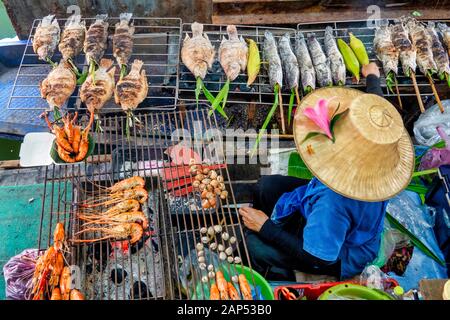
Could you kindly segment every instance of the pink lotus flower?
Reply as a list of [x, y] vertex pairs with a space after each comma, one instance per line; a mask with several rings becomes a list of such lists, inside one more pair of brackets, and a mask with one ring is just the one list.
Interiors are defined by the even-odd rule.
[[319, 99], [314, 107], [307, 107], [303, 110], [304, 115], [314, 122], [323, 132], [327, 137], [333, 140], [333, 137], [330, 128], [331, 116], [329, 110], [329, 103], [331, 99], [328, 100], [324, 99]]

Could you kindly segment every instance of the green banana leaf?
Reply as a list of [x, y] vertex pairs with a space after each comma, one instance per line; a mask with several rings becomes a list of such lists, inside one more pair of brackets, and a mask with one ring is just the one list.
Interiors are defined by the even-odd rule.
[[303, 161], [298, 152], [292, 152], [289, 157], [288, 164], [288, 175], [290, 176], [299, 178], [307, 180], [312, 180], [313, 176]]
[[387, 212], [386, 213], [386, 217], [390, 224], [395, 228], [404, 234], [408, 236], [412, 243], [420, 250], [428, 256], [433, 259], [440, 264], [440, 265], [445, 266], [445, 262], [443, 261], [427, 247], [424, 243], [405, 227], [396, 219], [391, 215]]

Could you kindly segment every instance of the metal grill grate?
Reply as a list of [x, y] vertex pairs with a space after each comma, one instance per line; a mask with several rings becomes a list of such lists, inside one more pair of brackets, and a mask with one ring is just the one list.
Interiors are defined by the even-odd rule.
[[[132, 19], [135, 27], [133, 54], [130, 59], [130, 65], [135, 58], [143, 60], [149, 84], [149, 90], [146, 100], [139, 105], [138, 110], [175, 110], [178, 93], [178, 67], [181, 26], [181, 19], [175, 18], [150, 18], [136, 17]], [[51, 65], [39, 60], [33, 50], [32, 43], [35, 31], [41, 19], [37, 19], [33, 23], [8, 103], [8, 109], [28, 109], [43, 110], [47, 108], [47, 103], [40, 95], [38, 83], [44, 79], [51, 70]], [[104, 56], [106, 58], [114, 59], [112, 52], [112, 38], [118, 18], [108, 18], [109, 26], [108, 48]], [[69, 109], [85, 110], [86, 108], [81, 102], [78, 95], [79, 85], [65, 105]], [[120, 107], [115, 104], [112, 99], [101, 109], [102, 113], [122, 111]], [[83, 51], [75, 59], [78, 68], [86, 71], [87, 67]], [[54, 62], [59, 62], [62, 54], [57, 50], [52, 58]], [[87, 28], [96, 19], [92, 18], [85, 18]], [[58, 19], [62, 31], [67, 19]], [[115, 74], [118, 78], [118, 70]]]
[[[80, 209], [79, 203], [91, 197], [98, 199], [106, 196], [105, 188], [124, 178], [138, 175], [145, 178], [149, 197], [142, 209], [150, 220], [149, 232], [135, 244], [131, 245], [129, 240], [123, 241], [104, 240], [91, 244], [71, 244], [69, 263], [77, 265], [81, 268], [81, 289], [89, 299], [152, 299], [209, 298], [205, 288], [198, 284], [202, 275], [196, 264], [195, 246], [200, 242], [200, 228], [220, 224], [231, 236], [235, 236], [241, 245], [234, 248], [233, 254], [248, 261], [248, 254], [226, 163], [221, 156], [222, 142], [215, 118], [207, 115], [208, 109], [202, 106], [199, 110], [142, 114], [135, 115], [141, 124], [132, 128], [129, 140], [125, 134], [126, 117], [118, 116], [102, 118], [103, 133], [92, 133], [96, 142], [94, 154], [81, 164], [47, 166], [45, 170], [45, 188], [42, 206], [40, 231], [38, 243], [39, 249], [45, 249], [50, 244], [54, 227], [58, 221], [64, 222], [68, 238], [75, 239], [81, 223], [77, 214]], [[216, 208], [206, 210], [201, 208], [199, 195], [190, 189], [184, 195], [182, 183], [187, 179], [192, 179], [191, 173], [183, 177], [173, 173], [187, 171], [185, 166], [171, 162], [166, 152], [167, 148], [176, 146], [181, 141], [201, 155], [206, 162], [212, 165], [219, 165], [218, 173], [223, 176], [229, 195], [226, 200], [219, 200]], [[230, 275], [238, 272], [234, 264], [221, 264], [214, 260], [212, 252], [207, 250], [205, 258], [226, 269]]]
[[[381, 74], [384, 74], [380, 63], [376, 57], [373, 47], [373, 43], [375, 28], [367, 26], [368, 20], [358, 20], [356, 21], [340, 21], [325, 23], [301, 23], [297, 25], [297, 30], [306, 33], [313, 32], [323, 47], [324, 32], [326, 27], [329, 26], [333, 27], [335, 37], [344, 39], [348, 44], [349, 40], [348, 32], [351, 32], [363, 42], [368, 53], [370, 61], [378, 62], [380, 66]], [[412, 81], [410, 78], [403, 75], [399, 64], [399, 74], [397, 77], [400, 96], [416, 96]], [[432, 90], [427, 78], [417, 70], [417, 74], [416, 77], [421, 96], [433, 96]], [[359, 89], [365, 89], [365, 80], [363, 77], [359, 84], [352, 83], [352, 78], [348, 75], [346, 82], [347, 86]], [[397, 96], [387, 90], [384, 75], [382, 78], [382, 87], [385, 97], [394, 97]], [[444, 90], [448, 90], [448, 86], [442, 81], [436, 83], [436, 88]], [[450, 20], [439, 20], [439, 22], [449, 22]], [[393, 23], [392, 19], [390, 22]]]
[[[273, 105], [274, 97], [273, 89], [270, 85], [266, 69], [262, 65], [260, 73], [254, 83], [249, 87], [247, 87], [247, 74], [240, 74], [230, 85], [230, 89], [227, 101], [230, 103], [247, 103], [251, 102], [262, 105]], [[204, 24], [204, 31], [208, 36], [216, 51], [215, 61], [211, 70], [209, 70], [204, 80], [204, 83], [208, 90], [215, 95], [218, 93], [226, 81], [226, 77], [218, 60], [217, 54], [222, 38], [227, 35], [226, 30], [227, 25], [218, 25]], [[252, 38], [258, 45], [261, 52], [261, 59], [265, 60], [261, 51], [264, 38], [265, 29], [271, 31], [277, 40], [286, 32], [293, 33], [295, 29], [236, 25], [238, 34], [244, 38]], [[180, 59], [180, 66], [179, 99], [192, 102], [195, 101], [195, 94], [196, 80], [192, 74], [185, 66]], [[182, 29], [182, 40], [188, 34], [192, 37], [191, 24], [183, 24]], [[283, 98], [284, 104], [288, 102], [290, 92], [283, 90]], [[207, 102], [204, 96], [200, 95], [199, 101]]]

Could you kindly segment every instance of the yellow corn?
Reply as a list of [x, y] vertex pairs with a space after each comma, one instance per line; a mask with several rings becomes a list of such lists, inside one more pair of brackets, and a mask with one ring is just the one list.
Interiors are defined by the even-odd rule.
[[350, 42], [349, 43], [351, 48], [355, 54], [360, 64], [364, 66], [365, 65], [369, 64], [369, 60], [367, 52], [365, 47], [362, 41], [356, 37], [350, 32], [349, 34], [350, 38]]
[[358, 83], [359, 82], [360, 76], [359, 72], [360, 70], [360, 65], [358, 60], [356, 56], [352, 50], [347, 44], [346, 42], [341, 39], [337, 39], [337, 43], [339, 50], [341, 53], [343, 57], [345, 65], [348, 71], [352, 73], [356, 78]]
[[247, 69], [247, 73], [248, 77], [247, 86], [250, 86], [255, 80], [258, 74], [259, 74], [261, 61], [260, 60], [260, 56], [258, 47], [255, 41], [251, 39], [245, 39], [248, 43], [248, 50]]

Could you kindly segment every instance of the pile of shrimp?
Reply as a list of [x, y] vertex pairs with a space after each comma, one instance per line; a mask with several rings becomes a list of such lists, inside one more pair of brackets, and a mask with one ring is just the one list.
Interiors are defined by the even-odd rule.
[[145, 187], [145, 180], [141, 177], [136, 176], [120, 181], [108, 188], [104, 188], [105, 196], [101, 198], [96, 198], [82, 202], [78, 204], [82, 209], [78, 214], [78, 218], [82, 221], [81, 228], [75, 235], [78, 236], [88, 233], [101, 234], [101, 236], [96, 238], [80, 239], [73, 239], [72, 242], [85, 243], [91, 243], [107, 239], [122, 240], [129, 239], [132, 245], [142, 238], [144, 231], [149, 225], [147, 216], [142, 211], [141, 205], [147, 201], [148, 197], [148, 193]]

